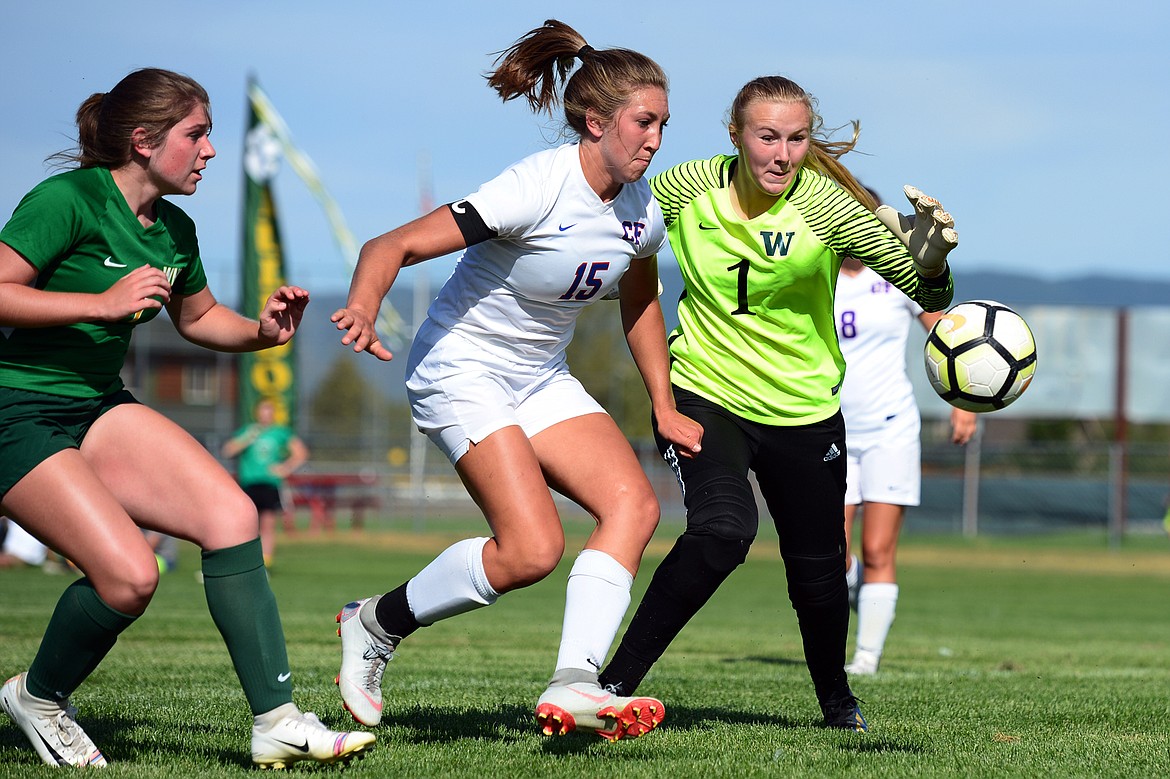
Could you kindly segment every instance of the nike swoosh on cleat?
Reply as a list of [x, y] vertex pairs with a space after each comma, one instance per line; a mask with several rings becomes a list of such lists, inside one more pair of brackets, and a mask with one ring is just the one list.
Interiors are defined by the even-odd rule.
[[569, 689], [573, 692], [595, 703], [600, 704], [610, 699], [610, 693], [603, 693], [602, 695], [598, 696], [570, 687]]
[[700, 222], [698, 226], [700, 230], [716, 230], [720, 228], [717, 226], [710, 226]]
[[309, 753], [309, 746], [307, 740], [302, 744], [291, 743], [280, 739], [272, 739], [276, 742], [297, 750], [303, 753]]
[[69, 764], [67, 760], [49, 743], [39, 731], [34, 730], [34, 732], [59, 766], [68, 766]]

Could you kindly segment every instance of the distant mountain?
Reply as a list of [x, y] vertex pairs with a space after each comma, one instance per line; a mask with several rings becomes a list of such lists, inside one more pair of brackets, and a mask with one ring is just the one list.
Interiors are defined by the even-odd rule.
[[[1097, 276], [1051, 281], [1019, 274], [992, 272], [956, 274], [956, 300], [990, 299], [1012, 306], [1048, 305], [1105, 307], [1170, 306], [1170, 282], [1165, 282]], [[340, 334], [329, 320], [329, 314], [344, 304], [345, 293], [314, 294], [309, 313], [298, 336], [299, 364], [303, 392], [311, 393], [338, 359], [354, 359], [364, 377], [383, 390], [387, 397], [404, 400], [404, 366], [409, 347], [409, 334], [393, 349], [395, 357], [390, 363], [383, 363], [366, 354], [356, 355], [340, 344]], [[662, 300], [668, 328], [672, 329], [677, 323], [675, 305], [683, 287], [677, 266], [667, 257], [661, 269], [664, 290]], [[405, 282], [391, 291], [390, 302], [407, 324], [407, 330], [413, 332], [413, 289]]]
[[964, 273], [956, 270], [956, 300], [991, 299], [1009, 305], [1049, 305], [1110, 307], [1114, 308], [1138, 306], [1170, 306], [1170, 282], [1131, 279], [1098, 275], [1061, 280], [1046, 280], [1019, 274], [992, 272]]
[[[1049, 280], [1025, 275], [1000, 272], [963, 272], [959, 269], [955, 274], [955, 301], [989, 299], [1011, 306], [1047, 305], [1108, 307], [1159, 306], [1170, 306], [1170, 281], [1151, 281], [1099, 275], [1061, 280]], [[663, 263], [662, 274], [664, 289], [663, 302], [675, 303], [682, 288], [682, 282], [676, 264]], [[674, 312], [666, 311], [669, 320]]]

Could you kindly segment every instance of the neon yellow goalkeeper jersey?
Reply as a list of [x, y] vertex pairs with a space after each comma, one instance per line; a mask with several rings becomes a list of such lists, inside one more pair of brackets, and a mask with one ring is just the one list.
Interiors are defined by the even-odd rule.
[[911, 254], [873, 214], [827, 177], [805, 167], [768, 212], [746, 221], [733, 209], [729, 189], [737, 157], [721, 155], [680, 164], [652, 178], [651, 186], [664, 214], [671, 246], [680, 266], [685, 287], [678, 308], [679, 325], [670, 337], [672, 383], [715, 402], [742, 418], [769, 425], [807, 425], [836, 414], [845, 364], [838, 345], [834, 319], [834, 290], [842, 256], [853, 256], [868, 265], [928, 311], [941, 310], [952, 300], [953, 282], [949, 273], [937, 280], [922, 280], [913, 269]]

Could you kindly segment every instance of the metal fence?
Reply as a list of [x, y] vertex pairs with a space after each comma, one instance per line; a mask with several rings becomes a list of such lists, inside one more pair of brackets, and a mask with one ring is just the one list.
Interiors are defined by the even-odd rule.
[[1129, 444], [983, 444], [977, 438], [964, 448], [933, 446], [925, 447], [922, 505], [907, 512], [909, 527], [964, 534], [1026, 532], [1075, 528], [1103, 528], [1115, 540], [1128, 532], [1139, 532], [1158, 527], [1165, 513], [1170, 485], [1170, 459], [1164, 446]]
[[[977, 439], [963, 448], [944, 443], [924, 443], [922, 504], [907, 511], [906, 527], [911, 531], [973, 535], [1055, 531], [1082, 528], [1100, 528], [1116, 540], [1127, 533], [1159, 529], [1170, 487], [1170, 456], [1165, 445], [984, 443]], [[372, 474], [380, 509], [368, 518], [368, 525], [423, 531], [439, 529], [451, 521], [463, 521], [480, 515], [449, 463], [424, 440], [414, 450], [415, 458], [392, 464], [383, 457], [332, 462], [319, 456], [332, 451], [325, 441], [317, 441], [310, 471]], [[685, 519], [679, 488], [671, 471], [652, 449], [639, 450], [640, 458], [662, 505], [662, 524], [682, 528]], [[585, 517], [583, 511], [564, 499], [558, 501], [566, 518]]]

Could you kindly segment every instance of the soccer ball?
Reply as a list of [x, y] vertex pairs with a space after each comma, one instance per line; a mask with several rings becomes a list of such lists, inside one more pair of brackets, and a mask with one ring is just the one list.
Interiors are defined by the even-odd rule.
[[1009, 308], [997, 302], [978, 300], [960, 303], [949, 310], [931, 329], [925, 345], [925, 366], [930, 383], [939, 396], [952, 405], [972, 412], [987, 412], [1004, 408], [1020, 396], [1032, 380], [1036, 365], [1036, 351], [1034, 338], [1023, 318]]

